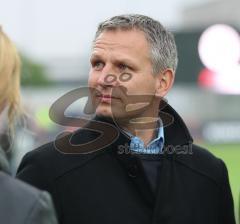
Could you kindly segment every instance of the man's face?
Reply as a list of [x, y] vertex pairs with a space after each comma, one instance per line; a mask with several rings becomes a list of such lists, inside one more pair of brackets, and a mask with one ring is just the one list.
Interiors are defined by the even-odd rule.
[[[152, 73], [152, 65], [150, 59], [150, 51], [149, 46], [143, 32], [133, 29], [135, 30], [123, 30], [105, 31], [100, 34], [94, 43], [90, 61], [91, 61], [91, 68], [89, 76], [88, 84], [90, 88], [92, 102], [96, 109], [96, 115], [107, 117], [121, 118], [136, 117], [148, 117], [152, 115], [154, 108], [158, 107], [154, 101], [157, 85], [156, 77]], [[139, 95], [142, 102], [142, 109], [140, 109], [141, 104], [134, 104], [134, 97], [129, 97], [132, 95]], [[129, 106], [129, 99], [131, 98], [131, 101]], [[127, 111], [131, 109], [131, 113]]]

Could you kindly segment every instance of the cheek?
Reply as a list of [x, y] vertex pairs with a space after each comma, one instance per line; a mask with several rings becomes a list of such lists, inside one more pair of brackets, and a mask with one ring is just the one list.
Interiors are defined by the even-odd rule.
[[94, 75], [90, 73], [89, 72], [88, 85], [88, 86], [93, 87], [95, 86], [97, 81]]
[[146, 90], [148, 92], [155, 92], [156, 88], [156, 79], [151, 75], [149, 76], [144, 80], [143, 80], [142, 84], [143, 82], [143, 86], [142, 86], [144, 90]]
[[131, 80], [132, 81], [128, 83], [124, 86], [127, 88], [127, 93], [130, 94], [150, 94], [154, 93], [156, 89], [156, 85], [155, 80], [151, 77], [145, 77], [147, 78], [139, 79], [135, 79]]

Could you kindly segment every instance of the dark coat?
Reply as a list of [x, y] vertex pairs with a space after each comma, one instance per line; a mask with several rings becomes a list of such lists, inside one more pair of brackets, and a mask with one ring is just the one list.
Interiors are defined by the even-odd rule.
[[49, 194], [45, 192], [40, 191], [29, 185], [13, 178], [6, 174], [0, 171], [0, 223], [3, 224], [57, 224], [57, 220], [56, 218], [53, 204]]
[[[223, 161], [217, 158], [206, 150], [191, 143], [192, 139], [181, 117], [168, 105], [163, 111], [174, 117], [174, 123], [164, 128], [165, 138], [165, 152], [161, 155], [157, 188], [157, 194], [153, 193], [147, 180], [140, 161], [136, 155], [124, 152], [120, 146], [129, 145], [129, 139], [121, 133], [115, 142], [101, 150], [87, 154], [63, 154], [56, 150], [54, 141], [26, 154], [18, 170], [18, 178], [19, 178], [39, 188], [50, 192], [56, 206], [59, 219], [61, 224], [148, 224], [152, 223], [167, 224], [235, 224], [234, 216], [233, 201], [229, 183], [227, 170]], [[71, 143], [79, 144], [95, 138], [93, 133], [83, 129], [72, 136]]]
[[3, 224], [57, 224], [56, 216], [53, 204], [50, 196], [48, 192], [41, 191], [21, 181], [15, 179], [6, 173], [8, 170], [8, 163], [6, 159], [4, 151], [0, 149], [0, 223]]

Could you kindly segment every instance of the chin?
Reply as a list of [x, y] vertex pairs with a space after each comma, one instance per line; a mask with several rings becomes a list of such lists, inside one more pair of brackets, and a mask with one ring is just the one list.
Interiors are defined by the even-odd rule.
[[112, 114], [111, 109], [110, 107], [98, 106], [98, 108], [96, 110], [96, 115], [100, 117], [103, 117], [112, 118]]
[[117, 121], [119, 121], [123, 119], [125, 119], [127, 118], [123, 115], [125, 114], [120, 112], [120, 110], [118, 113], [116, 112], [115, 111], [113, 115], [113, 113], [111, 109], [112, 108], [97, 108], [96, 113], [97, 116], [100, 117], [109, 119]]

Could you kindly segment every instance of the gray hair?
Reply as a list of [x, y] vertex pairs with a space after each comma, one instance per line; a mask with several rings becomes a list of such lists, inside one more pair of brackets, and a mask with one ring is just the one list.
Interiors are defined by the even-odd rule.
[[137, 29], [143, 31], [145, 35], [146, 39], [150, 46], [150, 51], [151, 49], [150, 56], [151, 60], [153, 69], [153, 74], [156, 74], [168, 68], [173, 69], [174, 73], [176, 71], [178, 60], [176, 43], [175, 42], [173, 34], [164, 28], [161, 23], [149, 17], [143, 15], [135, 14], [126, 14], [124, 15], [115, 16], [99, 24], [94, 40], [105, 30], [114, 30], [119, 29], [126, 30]]

